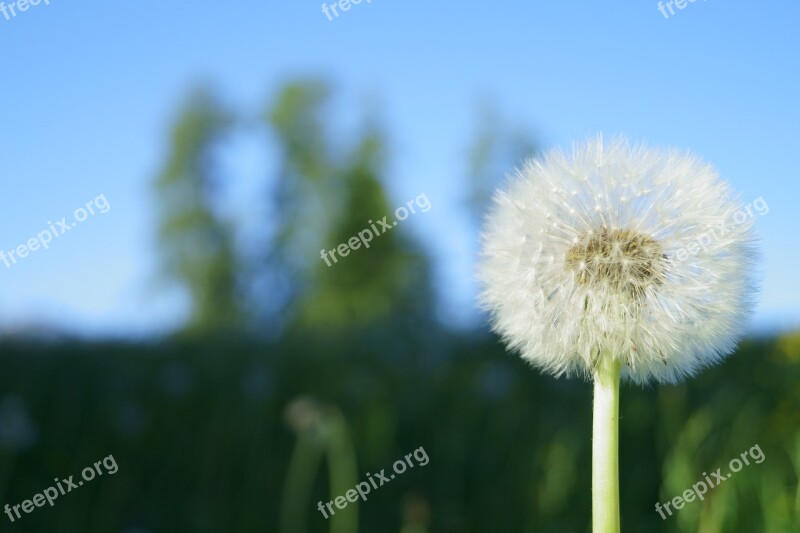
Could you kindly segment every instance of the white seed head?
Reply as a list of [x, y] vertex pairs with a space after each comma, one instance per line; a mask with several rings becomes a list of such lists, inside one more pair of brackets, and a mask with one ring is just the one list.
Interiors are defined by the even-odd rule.
[[536, 366], [555, 375], [579, 375], [589, 377], [601, 358], [616, 358], [622, 363], [622, 377], [638, 383], [677, 381], [725, 358], [736, 346], [752, 309], [756, 292], [754, 280], [755, 250], [751, 216], [745, 223], [733, 223], [733, 216], [743, 207], [713, 168], [689, 154], [631, 145], [622, 137], [605, 143], [601, 136], [576, 148], [570, 158], [558, 149], [528, 163], [512, 177], [505, 190], [497, 192], [485, 225], [479, 275], [483, 288], [480, 301], [491, 314], [493, 327], [511, 347]]

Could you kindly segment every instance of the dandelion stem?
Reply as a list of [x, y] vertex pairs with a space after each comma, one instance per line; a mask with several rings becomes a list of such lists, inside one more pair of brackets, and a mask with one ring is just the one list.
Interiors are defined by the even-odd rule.
[[593, 434], [592, 447], [592, 503], [593, 533], [620, 533], [619, 514], [618, 447], [618, 423], [619, 401], [620, 361], [602, 355], [594, 374]]

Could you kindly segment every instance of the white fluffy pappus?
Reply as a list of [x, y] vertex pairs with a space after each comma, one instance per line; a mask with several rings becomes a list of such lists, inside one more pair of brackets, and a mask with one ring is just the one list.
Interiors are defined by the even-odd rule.
[[482, 284], [481, 303], [490, 313], [493, 327], [507, 344], [535, 366], [555, 375], [591, 377], [601, 358], [616, 358], [622, 364], [622, 378], [642, 384], [649, 382], [675, 382], [721, 360], [734, 349], [745, 328], [755, 300], [756, 289], [754, 273], [756, 258], [752, 220], [734, 220], [743, 205], [712, 167], [688, 153], [630, 145], [623, 137], [607, 142], [600, 136], [576, 147], [570, 157], [557, 149], [529, 162], [511, 178], [505, 189], [497, 192], [485, 222], [482, 254], [477, 273]]

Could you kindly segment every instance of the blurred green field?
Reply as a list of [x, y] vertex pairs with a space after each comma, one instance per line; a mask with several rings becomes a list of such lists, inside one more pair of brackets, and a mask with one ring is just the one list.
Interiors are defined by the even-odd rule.
[[[401, 328], [333, 337], [303, 335], [272, 344], [220, 338], [144, 345], [4, 342], [0, 347], [0, 484], [3, 504], [17, 504], [50, 486], [54, 477], [64, 478], [113, 453], [119, 467], [117, 474], [102, 476], [11, 524], [4, 515], [2, 530], [40, 532], [278, 532], [287, 470], [298, 437], [286, 419], [286, 407], [300, 396], [342, 411], [356, 452], [358, 481], [422, 446], [431, 460], [374, 491], [358, 510], [361, 532], [587, 532], [590, 526], [590, 465], [591, 385], [543, 377], [487, 337], [426, 331], [424, 342]], [[679, 386], [639, 389], [624, 386], [621, 404], [621, 499], [623, 528], [628, 531], [792, 533], [800, 519], [800, 335], [748, 341], [728, 361]], [[654, 503], [672, 498], [757, 443], [767, 458], [750, 466], [664, 522], [654, 510]], [[333, 525], [316, 510], [317, 500], [330, 501], [327, 463], [320, 464], [304, 516], [306, 531], [325, 532]]]

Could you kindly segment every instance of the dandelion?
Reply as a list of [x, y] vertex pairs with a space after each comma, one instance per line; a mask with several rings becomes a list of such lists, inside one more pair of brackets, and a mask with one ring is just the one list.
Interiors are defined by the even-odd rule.
[[676, 382], [722, 360], [735, 348], [753, 306], [755, 289], [753, 272], [755, 258], [752, 220], [731, 230], [733, 216], [742, 206], [729, 187], [711, 166], [686, 153], [633, 146], [620, 137], [606, 144], [601, 136], [574, 149], [571, 157], [560, 151], [552, 151], [540, 160], [532, 160], [513, 176], [505, 190], [497, 193], [486, 221], [479, 275], [483, 284], [482, 303], [491, 315], [493, 328], [511, 349], [542, 370], [557, 376], [578, 376], [594, 380], [593, 469], [593, 520], [595, 532], [619, 531], [617, 444], [618, 393], [620, 378], [639, 384]]

